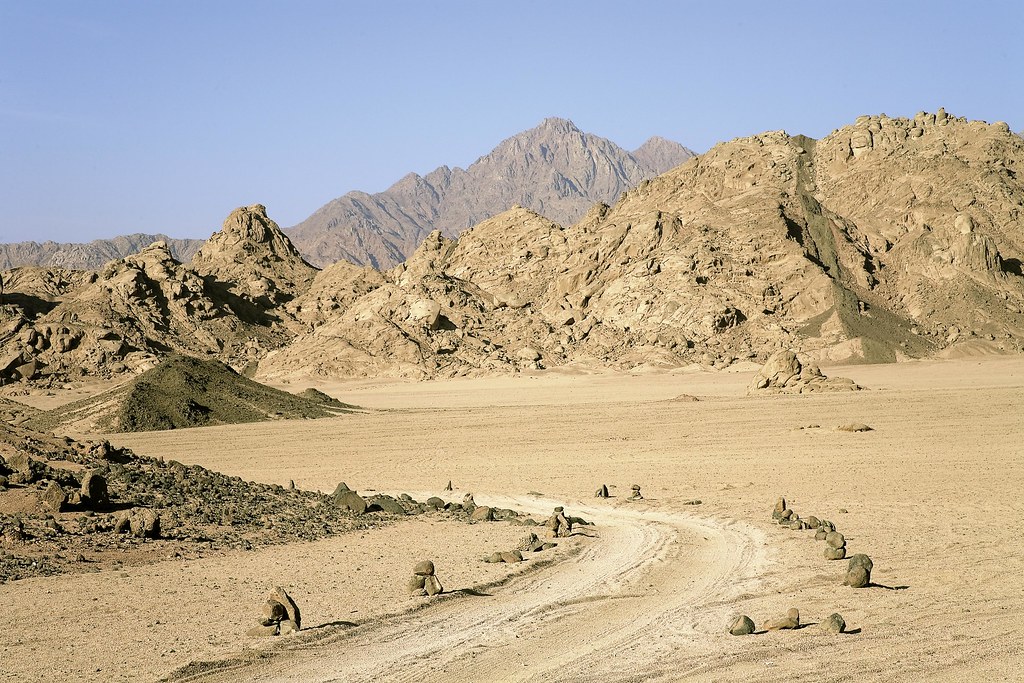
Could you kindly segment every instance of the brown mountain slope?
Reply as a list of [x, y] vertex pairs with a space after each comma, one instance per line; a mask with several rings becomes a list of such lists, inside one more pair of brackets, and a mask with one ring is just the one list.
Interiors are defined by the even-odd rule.
[[433, 229], [450, 237], [514, 205], [522, 205], [562, 223], [576, 222], [593, 203], [614, 200], [622, 192], [688, 159], [694, 152], [662, 138], [652, 138], [632, 154], [607, 140], [581, 131], [569, 121], [550, 117], [537, 127], [508, 139], [465, 169], [443, 166], [424, 176], [409, 174], [381, 194], [352, 192], [332, 201], [287, 232], [310, 262], [321, 266], [343, 259], [356, 263], [387, 268], [404, 261]]
[[698, 362], [722, 365], [741, 358], [762, 361], [779, 347], [794, 347], [815, 359], [881, 361], [969, 350], [1018, 353], [1024, 343], [1024, 279], [1020, 274], [1024, 188], [1017, 172], [1024, 162], [1024, 142], [1001, 125], [955, 119], [942, 113], [907, 119], [868, 116], [820, 141], [773, 132], [720, 144], [706, 154], [631, 190], [613, 207], [597, 206], [576, 225], [564, 229], [525, 209], [513, 209], [478, 225], [453, 243], [435, 232], [406, 264], [387, 273], [385, 282], [260, 364], [260, 373], [276, 376], [309, 370], [338, 375], [380, 374], [443, 376], [562, 364], [638, 365]]

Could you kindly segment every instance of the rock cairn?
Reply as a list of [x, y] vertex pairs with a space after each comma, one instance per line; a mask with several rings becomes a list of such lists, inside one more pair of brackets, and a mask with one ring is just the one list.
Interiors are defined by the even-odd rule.
[[412, 595], [421, 596], [434, 596], [443, 592], [444, 588], [435, 574], [435, 567], [433, 562], [429, 560], [424, 560], [417, 563], [413, 570], [413, 575], [408, 584], [409, 591]]
[[564, 514], [564, 509], [562, 506], [554, 507], [554, 511], [545, 524], [552, 532], [554, 537], [567, 537], [571, 535], [573, 525], [571, 519]]
[[270, 636], [287, 635], [297, 632], [301, 629], [301, 614], [299, 608], [295, 602], [282, 587], [278, 586], [272, 590], [262, 608], [262, 614], [257, 625], [248, 631], [249, 636]]
[[826, 534], [825, 538], [826, 548], [825, 546], [824, 557], [828, 560], [840, 560], [846, 558], [846, 540], [844, 535], [837, 531], [831, 531]]

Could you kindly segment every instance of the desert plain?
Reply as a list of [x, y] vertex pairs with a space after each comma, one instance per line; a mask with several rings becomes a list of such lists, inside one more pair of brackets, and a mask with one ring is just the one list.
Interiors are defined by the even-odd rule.
[[[469, 523], [428, 515], [314, 541], [243, 550], [220, 550], [106, 568], [98, 572], [24, 579], [0, 585], [8, 626], [0, 635], [0, 669], [7, 680], [88, 681], [431, 681], [885, 680], [1018, 680], [1024, 656], [1021, 519], [1024, 479], [1024, 358], [964, 358], [826, 368], [827, 375], [851, 377], [864, 391], [786, 395], [747, 395], [754, 367], [734, 371], [538, 372], [512, 376], [423, 382], [383, 380], [319, 381], [316, 388], [366, 411], [332, 418], [109, 435], [114, 445], [263, 482], [331, 492], [340, 480], [355, 488], [458, 500], [471, 491], [477, 503], [513, 508], [543, 520], [557, 504], [592, 523], [520, 564], [486, 564], [481, 557], [513, 546], [529, 530], [503, 522]], [[846, 537], [849, 553], [866, 553], [873, 559], [872, 585], [861, 590], [842, 585], [846, 561], [827, 561], [813, 531], [787, 529], [772, 520], [772, 507], [781, 495], [797, 513], [830, 519]], [[247, 637], [267, 593], [282, 584], [303, 609], [303, 632], [286, 638]], [[447, 592], [435, 598], [410, 597], [404, 586], [417, 560], [433, 559]], [[795, 607], [801, 612], [801, 629], [764, 632], [761, 625]], [[750, 615], [759, 630], [750, 636], [730, 636], [729, 623], [738, 614]], [[828, 633], [821, 625], [835, 611], [845, 618], [847, 633]], [[62, 401], [60, 394], [22, 399], [50, 405]], [[866, 423], [871, 432], [838, 431], [848, 423]], [[643, 500], [628, 500], [633, 484], [641, 485]], [[612, 497], [593, 497], [603, 483]]]

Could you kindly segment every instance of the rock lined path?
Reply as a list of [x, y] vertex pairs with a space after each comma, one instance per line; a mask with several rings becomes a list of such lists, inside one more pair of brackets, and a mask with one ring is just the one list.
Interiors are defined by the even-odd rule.
[[[754, 589], [765, 560], [763, 533], [742, 523], [723, 524], [686, 515], [573, 502], [571, 509], [597, 525], [581, 531], [595, 536], [577, 555], [539, 572], [526, 574], [488, 595], [469, 595], [349, 630], [328, 641], [301, 645], [266, 662], [179, 680], [326, 681], [414, 681], [456, 677], [451, 680], [536, 680], [589, 678], [601, 674], [617, 680], [640, 667], [651, 674], [661, 651], [683, 645], [701, 648], [696, 635], [717, 630], [728, 620], [729, 599]], [[555, 501], [524, 497], [497, 499], [488, 497], [488, 502], [537, 514], [550, 510]]]

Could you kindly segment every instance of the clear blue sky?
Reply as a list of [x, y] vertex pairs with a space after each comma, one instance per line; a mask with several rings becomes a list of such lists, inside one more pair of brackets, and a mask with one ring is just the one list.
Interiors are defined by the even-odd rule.
[[955, 115], [1008, 123], [1015, 132], [1024, 129], [1024, 2], [828, 2], [619, 2], [558, 0], [506, 2], [260, 0], [220, 1], [0, 0], [0, 242], [35, 240], [81, 241], [131, 232], [164, 232], [173, 236], [208, 237], [233, 207], [260, 202], [284, 228], [297, 223], [324, 203], [350, 190], [381, 191], [409, 171], [425, 173], [442, 164], [465, 167], [507, 137], [534, 126], [549, 115], [569, 118], [582, 128], [633, 149], [651, 135], [664, 135], [702, 152], [719, 141], [775, 128], [820, 137], [868, 112], [904, 116], [942, 106]]

